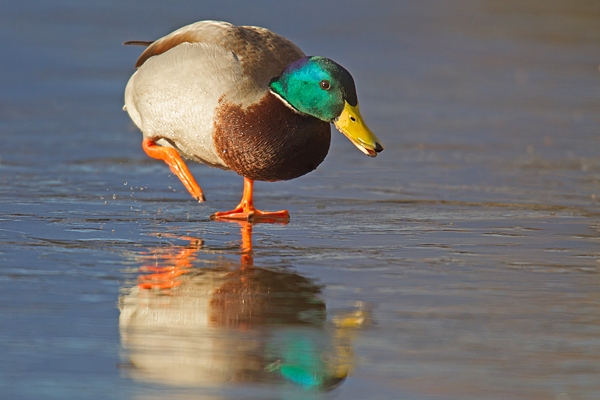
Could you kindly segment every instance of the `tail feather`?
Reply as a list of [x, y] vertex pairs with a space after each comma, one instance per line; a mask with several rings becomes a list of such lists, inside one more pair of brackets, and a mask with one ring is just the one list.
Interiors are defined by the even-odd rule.
[[128, 45], [147, 46], [151, 45], [154, 42], [152, 41], [140, 41], [135, 40], [131, 41], [127, 41], [122, 44], [124, 45]]

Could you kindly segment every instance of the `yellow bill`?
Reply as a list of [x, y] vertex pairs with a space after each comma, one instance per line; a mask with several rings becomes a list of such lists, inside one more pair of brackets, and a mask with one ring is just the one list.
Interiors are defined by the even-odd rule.
[[356, 106], [352, 106], [347, 102], [345, 102], [345, 106], [340, 116], [333, 121], [333, 122], [337, 129], [341, 132], [360, 150], [364, 153], [372, 157], [376, 157], [377, 153], [381, 152], [384, 149], [379, 140], [371, 130], [367, 126], [360, 115], [358, 103]]

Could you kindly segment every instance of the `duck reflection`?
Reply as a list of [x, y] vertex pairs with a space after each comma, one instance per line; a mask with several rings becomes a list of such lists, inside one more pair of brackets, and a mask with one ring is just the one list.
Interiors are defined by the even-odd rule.
[[138, 283], [120, 298], [120, 332], [122, 345], [131, 366], [127, 371], [133, 379], [180, 386], [217, 386], [227, 382], [289, 382], [311, 390], [330, 390], [343, 382], [352, 366], [353, 360], [351, 342], [353, 329], [364, 322], [364, 310], [358, 309], [349, 314], [334, 316], [333, 322], [326, 323], [326, 307], [320, 296], [321, 288], [311, 280], [286, 269], [267, 269], [254, 266], [252, 254], [252, 224], [245, 222], [241, 224], [242, 240], [242, 252], [240, 264], [222, 260], [207, 268], [194, 267], [193, 263], [202, 250], [202, 240], [183, 236], [190, 244], [155, 249], [137, 258], [142, 264]]

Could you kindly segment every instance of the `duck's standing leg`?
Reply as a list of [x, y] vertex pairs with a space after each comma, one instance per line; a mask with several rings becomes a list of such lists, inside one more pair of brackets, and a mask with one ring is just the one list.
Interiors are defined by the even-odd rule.
[[211, 219], [228, 219], [252, 221], [274, 222], [279, 221], [283, 222], [289, 220], [289, 213], [287, 210], [283, 210], [275, 212], [266, 212], [258, 210], [254, 207], [253, 200], [253, 187], [254, 181], [248, 178], [244, 177], [244, 189], [242, 199], [236, 208], [230, 211], [222, 212], [217, 212], [211, 215]]
[[169, 166], [171, 170], [182, 182], [191, 195], [200, 202], [205, 201], [205, 198], [202, 191], [179, 154], [175, 149], [157, 145], [153, 140], [148, 139], [144, 139], [142, 145], [143, 150], [145, 151], [147, 155], [153, 158], [163, 160]]

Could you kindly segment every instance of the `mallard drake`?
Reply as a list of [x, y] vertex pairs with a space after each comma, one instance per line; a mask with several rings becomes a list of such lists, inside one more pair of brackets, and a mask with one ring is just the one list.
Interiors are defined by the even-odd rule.
[[273, 181], [294, 179], [314, 170], [324, 159], [329, 149], [331, 136], [330, 127], [331, 121], [362, 152], [372, 157], [383, 150], [381, 143], [364, 122], [360, 114], [354, 80], [348, 71], [330, 59], [318, 56], [307, 57], [294, 43], [264, 28], [249, 26], [238, 26], [218, 21], [201, 21], [181, 28], [153, 42], [130, 41], [124, 44], [138, 44], [147, 46], [137, 61], [136, 68], [125, 89], [125, 109], [135, 124], [143, 133], [142, 149], [151, 157], [164, 160], [195, 199], [205, 201], [204, 194], [185, 164], [182, 158], [233, 171], [244, 177], [244, 192], [240, 203], [234, 210], [214, 213], [211, 217], [218, 219], [289, 219], [289, 211], [265, 212], [253, 208], [253, 184], [254, 180]]

